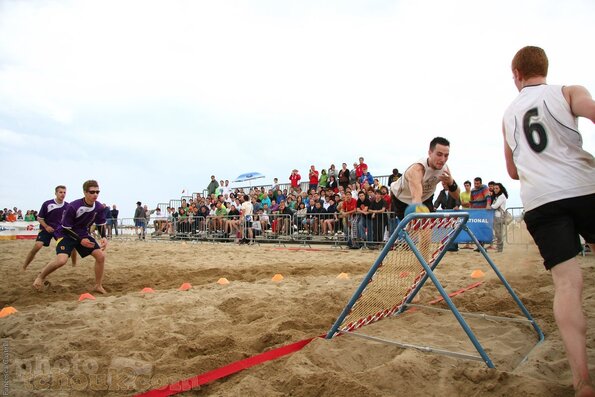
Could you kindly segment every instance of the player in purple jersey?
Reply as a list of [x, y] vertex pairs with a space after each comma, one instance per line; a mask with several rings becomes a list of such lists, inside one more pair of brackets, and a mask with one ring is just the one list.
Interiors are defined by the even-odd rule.
[[[95, 259], [95, 284], [93, 291], [101, 293], [107, 293], [102, 285], [105, 259], [104, 251], [107, 245], [106, 230], [106, 220], [104, 215], [103, 206], [97, 199], [99, 192], [99, 187], [97, 181], [89, 180], [83, 184], [84, 197], [70, 203], [64, 212], [61, 225], [57, 229], [55, 233], [57, 238], [56, 258], [45, 266], [33, 283], [33, 287], [38, 290], [43, 289], [44, 285], [50, 284], [45, 280], [47, 276], [64, 265], [73, 251], [76, 250], [83, 258], [91, 254]], [[91, 236], [89, 229], [94, 223], [101, 237], [100, 244]]]
[[[60, 225], [63, 213], [68, 205], [68, 203], [64, 201], [66, 193], [66, 186], [60, 185], [55, 188], [55, 194], [56, 198], [45, 201], [42, 205], [38, 215], [38, 220], [40, 224], [40, 230], [37, 236], [36, 241], [34, 246], [28, 254], [23, 265], [23, 270], [26, 270], [29, 264], [31, 263], [38, 252], [43, 246], [49, 246], [52, 238], [58, 239], [55, 236], [55, 231]], [[76, 253], [73, 253], [72, 258], [72, 263], [75, 267], [77, 259]]]

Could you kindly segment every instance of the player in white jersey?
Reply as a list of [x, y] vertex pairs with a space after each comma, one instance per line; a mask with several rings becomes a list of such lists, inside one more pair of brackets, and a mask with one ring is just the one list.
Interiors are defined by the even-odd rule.
[[581, 250], [579, 233], [594, 250], [595, 246], [595, 161], [592, 155], [582, 149], [582, 138], [577, 129], [577, 116], [586, 117], [595, 123], [595, 102], [588, 91], [582, 86], [547, 86], [546, 81], [548, 60], [544, 51], [537, 47], [525, 47], [517, 52], [512, 62], [513, 79], [520, 93], [505, 113], [503, 121], [504, 146], [507, 169], [511, 178], [521, 180], [521, 198], [526, 211], [524, 219], [544, 259], [544, 266], [551, 271], [555, 290], [554, 303], [554, 314], [566, 351], [572, 373], [576, 396], [595, 396], [595, 389], [592, 384], [588, 370], [586, 343], [586, 319], [582, 310], [582, 295], [583, 281], [582, 272], [575, 257]]

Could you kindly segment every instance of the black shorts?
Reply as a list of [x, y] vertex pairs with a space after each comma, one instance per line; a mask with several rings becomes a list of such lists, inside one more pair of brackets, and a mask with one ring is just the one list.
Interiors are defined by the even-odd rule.
[[56, 237], [51, 233], [47, 232], [47, 230], [43, 229], [41, 229], [38, 234], [36, 240], [36, 241], [44, 243], [43, 244], [43, 246], [48, 247], [48, 245], [49, 247], [51, 240]]
[[95, 250], [100, 248], [99, 244], [91, 237], [87, 237], [90, 241], [94, 243], [94, 248], [88, 248], [81, 245], [79, 241], [69, 237], [64, 237], [57, 240], [56, 253], [59, 254], [67, 254], [69, 257], [74, 249], [78, 252], [81, 258], [83, 258], [91, 254]]
[[544, 260], [544, 266], [548, 270], [558, 264], [575, 257], [582, 249], [579, 237], [579, 233], [587, 243], [595, 243], [595, 193], [587, 196], [582, 196], [560, 200], [548, 203], [525, 213], [524, 218], [528, 230], [535, 241]]
[[[409, 204], [403, 202], [398, 199], [391, 193], [391, 207], [394, 211], [398, 219], [401, 220], [404, 218], [404, 214], [406, 209]], [[422, 203], [427, 206], [430, 212], [435, 212], [433, 205], [433, 195]]]

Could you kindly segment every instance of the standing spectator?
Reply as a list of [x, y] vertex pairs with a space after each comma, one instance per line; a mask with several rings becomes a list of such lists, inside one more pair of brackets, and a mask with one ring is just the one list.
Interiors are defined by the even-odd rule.
[[244, 233], [243, 238], [239, 243], [250, 243], [253, 237], [252, 226], [254, 212], [253, 211], [253, 206], [249, 196], [245, 194], [243, 197], [243, 201], [240, 209], [241, 219], [244, 225]]
[[495, 197], [494, 190], [495, 182], [493, 181], [489, 181], [488, 184], [488, 188], [490, 196], [491, 203], [493, 203], [495, 201]]
[[365, 191], [361, 190], [358, 193], [357, 207], [356, 212], [358, 218], [357, 222], [358, 236], [361, 240], [365, 240], [372, 241], [371, 219], [371, 215], [368, 211], [370, 204], [370, 200], [367, 195]]
[[[435, 210], [441, 209], [446, 210], [459, 209], [460, 203], [460, 194], [458, 198], [454, 197], [449, 190], [447, 185], [443, 180], [442, 185], [443, 189], [442, 189], [433, 205]], [[454, 252], [458, 251], [458, 244], [453, 242], [448, 248], [448, 251], [452, 251]]]
[[595, 123], [595, 102], [586, 88], [578, 85], [563, 86], [547, 84], [548, 59], [542, 48], [529, 46], [519, 50], [512, 60], [513, 80], [520, 94], [511, 104], [504, 114], [503, 127], [507, 171], [512, 179], [521, 181], [521, 198], [525, 211], [524, 220], [542, 255], [546, 269], [551, 271], [554, 287], [554, 316], [562, 338], [572, 373], [575, 396], [595, 396], [595, 388], [590, 379], [587, 355], [587, 323], [583, 310], [583, 272], [575, 256], [582, 250], [579, 235], [585, 239], [593, 251], [595, 242], [595, 158], [582, 148], [583, 141], [578, 129], [578, 117], [585, 117]]
[[[489, 189], [487, 185], [482, 184], [482, 180], [479, 176], [474, 179], [474, 187], [470, 193], [471, 198], [470, 203], [470, 208], [481, 209], [487, 209], [491, 208], [491, 198]], [[487, 241], [481, 241], [482, 246]], [[479, 253], [479, 248], [476, 248], [475, 251]]]
[[460, 203], [462, 208], [470, 208], [471, 204], [470, 205], [471, 195], [471, 183], [468, 179], [464, 183], [464, 187], [465, 191], [461, 192], [460, 195]]
[[323, 188], [326, 188], [328, 185], [328, 178], [327, 171], [324, 169], [323, 168], [320, 172], [320, 177], [318, 183], [319, 186]]
[[336, 169], [334, 164], [332, 164], [329, 166], [328, 173], [327, 171], [328, 175], [330, 181], [330, 177], [333, 176], [334, 176], [336, 180], [338, 177], [338, 173]]
[[357, 235], [357, 226], [356, 217], [355, 213], [357, 208], [357, 200], [353, 198], [350, 188], [346, 189], [346, 193], [341, 205], [340, 216], [343, 222], [343, 227], [347, 232], [348, 237], [347, 239], [347, 243], [350, 249], [357, 249], [361, 247], [356, 243]]
[[232, 192], [232, 190], [230, 186], [229, 185], [229, 180], [225, 180], [224, 183], [222, 191], [222, 193], [225, 197], [225, 195], [229, 196]]
[[220, 181], [218, 184], [218, 185], [215, 190], [215, 194], [217, 197], [224, 194], [224, 180], [220, 180]]
[[358, 164], [354, 162], [353, 165], [353, 170], [350, 171], [349, 178], [349, 184], [352, 185], [357, 182], [358, 182], [359, 178], [356, 171], [358, 167]]
[[147, 205], [145, 204], [143, 207], [144, 212], [145, 216], [145, 227], [146, 229], [147, 225], [151, 225], [151, 215], [156, 211], [154, 210], [149, 210]]
[[368, 240], [380, 243], [383, 241], [384, 233], [385, 226], [387, 225], [385, 211], [386, 213], [385, 201], [380, 191], [378, 189], [374, 194], [370, 201], [369, 211], [371, 214], [371, 229], [370, 233], [373, 237]]
[[394, 182], [398, 180], [401, 176], [401, 174], [397, 168], [396, 168], [392, 170], [392, 174], [388, 177], [387, 185], [390, 189], [390, 185]]
[[212, 175], [211, 178], [211, 180], [207, 187], [207, 191], [209, 196], [216, 194], [216, 191], [219, 186], [219, 184], [216, 179], [214, 175]]
[[350, 172], [348, 168], [346, 163], [342, 163], [342, 169], [339, 171], [338, 176], [338, 181], [339, 185], [343, 187], [343, 191], [344, 190], [349, 186], [350, 182]]
[[104, 216], [106, 220], [106, 236], [108, 239], [112, 237], [112, 224], [111, 211], [110, 206], [104, 203], [103, 206], [104, 204], [103, 212], [104, 210]]
[[[22, 267], [25, 271], [36, 255], [43, 246], [49, 247], [52, 238], [57, 239], [55, 232], [61, 224], [63, 214], [69, 203], [64, 201], [66, 194], [66, 186], [60, 185], [55, 187], [55, 198], [48, 200], [43, 203], [39, 212], [38, 220], [40, 224], [39, 231], [34, 246], [28, 254]], [[74, 251], [71, 258], [74, 267], [77, 262], [77, 256]]]
[[137, 204], [134, 215], [135, 228], [135, 232], [140, 239], [145, 239], [146, 225], [146, 216], [143, 206], [142, 208], [142, 204], [139, 200], [136, 204]]
[[368, 168], [367, 164], [364, 163], [364, 159], [363, 157], [359, 157], [359, 162], [358, 164], [354, 164], [355, 166], [356, 176], [358, 180], [359, 180], [364, 173], [365, 173]]
[[316, 170], [314, 165], [311, 165], [309, 172], [309, 192], [317, 189], [319, 181], [319, 172]]
[[[113, 227], [114, 227], [115, 235], [118, 236], [118, 220], [119, 210], [118, 210], [116, 205], [114, 204], [113, 204], [111, 212], [111, 216]], [[110, 232], [110, 237], [111, 235], [111, 230]]]
[[489, 188], [484, 184], [482, 184], [482, 178], [477, 176], [474, 180], [474, 187], [470, 193], [471, 198], [470, 203], [470, 208], [490, 208], [491, 204], [491, 198]]
[[299, 191], [299, 188], [301, 177], [297, 169], [293, 169], [289, 177], [290, 183], [292, 190], [297, 191]]
[[[494, 217], [494, 222], [493, 226], [496, 243], [497, 252], [503, 252], [503, 230], [505, 225], [506, 202], [508, 195], [506, 188], [500, 183], [495, 183], [493, 188], [495, 200], [491, 206], [491, 208], [495, 210]], [[488, 247], [493, 249], [492, 246]]]

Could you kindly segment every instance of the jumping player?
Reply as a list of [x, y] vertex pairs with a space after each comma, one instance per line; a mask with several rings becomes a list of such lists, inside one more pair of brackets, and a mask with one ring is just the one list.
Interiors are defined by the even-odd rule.
[[[37, 236], [34, 246], [28, 254], [22, 267], [25, 271], [29, 265], [43, 246], [49, 246], [52, 238], [56, 239], [55, 232], [61, 222], [63, 213], [68, 204], [64, 199], [66, 194], [66, 186], [60, 185], [55, 188], [55, 199], [48, 200], [43, 203], [39, 212], [38, 219], [40, 226], [40, 230]], [[73, 266], [75, 266], [77, 257], [75, 252], [71, 257]]]
[[[99, 192], [99, 187], [97, 181], [89, 180], [83, 184], [84, 197], [69, 204], [64, 212], [62, 222], [56, 231], [57, 243], [55, 259], [47, 264], [35, 280], [32, 287], [40, 291], [46, 283], [47, 276], [64, 265], [75, 248], [82, 258], [91, 255], [95, 258], [95, 285], [93, 290], [100, 293], [107, 293], [102, 285], [105, 257], [104, 249], [107, 245], [106, 230], [106, 222], [102, 205], [97, 199]], [[90, 235], [89, 228], [95, 224], [101, 237], [100, 244]]]
[[548, 59], [543, 49], [529, 46], [519, 50], [513, 58], [511, 66], [514, 82], [519, 94], [505, 112], [503, 120], [504, 147], [507, 170], [511, 178], [520, 180], [522, 200], [525, 212], [524, 220], [543, 257], [545, 268], [551, 271], [554, 287], [554, 315], [569, 361], [576, 396], [595, 396], [595, 389], [590, 378], [587, 361], [586, 334], [587, 323], [582, 308], [583, 275], [575, 256], [581, 251], [579, 233], [595, 249], [595, 158], [582, 149], [582, 139], [577, 127], [577, 117], [586, 117], [595, 123], [595, 102], [588, 91], [582, 86], [565, 86], [547, 85]]
[[430, 143], [428, 154], [428, 158], [423, 158], [409, 166], [401, 178], [394, 182], [390, 186], [392, 202], [392, 206], [399, 220], [403, 219], [409, 206], [409, 211], [414, 210], [422, 205], [428, 208], [424, 212], [433, 211], [433, 197], [436, 187], [439, 183], [444, 182], [453, 198], [459, 199], [460, 190], [457, 184], [454, 180], [446, 163], [449, 156], [450, 143], [447, 139], [440, 137], [436, 137]]

